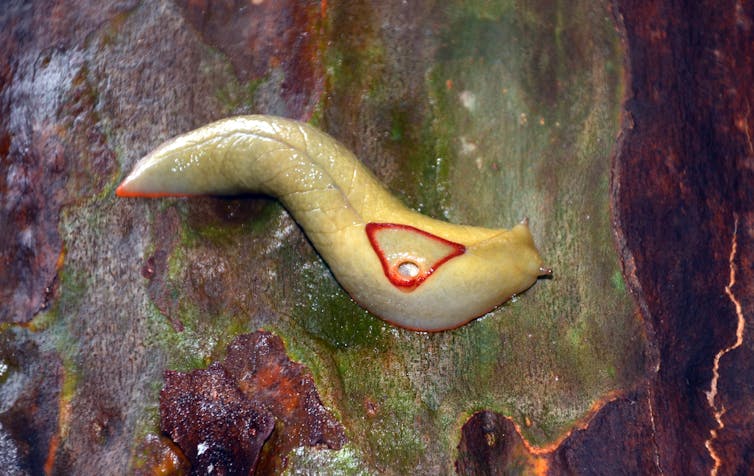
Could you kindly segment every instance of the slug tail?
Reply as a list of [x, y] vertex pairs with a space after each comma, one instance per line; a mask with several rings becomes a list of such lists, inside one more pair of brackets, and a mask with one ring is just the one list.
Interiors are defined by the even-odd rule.
[[196, 194], [167, 192], [163, 191], [150, 192], [140, 191], [128, 186], [128, 180], [126, 180], [118, 186], [115, 191], [116, 196], [123, 198], [156, 198], [177, 197], [182, 198], [186, 197], [197, 196]]

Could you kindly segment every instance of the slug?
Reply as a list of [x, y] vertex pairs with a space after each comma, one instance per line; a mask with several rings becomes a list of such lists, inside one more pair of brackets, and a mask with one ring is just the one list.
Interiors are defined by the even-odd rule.
[[119, 197], [154, 197], [261, 193], [277, 197], [300, 225], [339, 283], [359, 305], [393, 325], [417, 331], [440, 331], [458, 327], [488, 312], [514, 295], [528, 289], [540, 276], [549, 275], [535, 246], [526, 220], [509, 230], [457, 225], [430, 218], [408, 208], [396, 198], [339, 141], [310, 125], [285, 118], [258, 115], [234, 117], [212, 123], [167, 141], [143, 158], [115, 192]]

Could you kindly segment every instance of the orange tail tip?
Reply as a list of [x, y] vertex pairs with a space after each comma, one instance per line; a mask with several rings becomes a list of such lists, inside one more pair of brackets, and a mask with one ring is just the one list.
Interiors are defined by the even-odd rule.
[[115, 194], [119, 197], [131, 197], [134, 195], [130, 192], [125, 188], [123, 183], [122, 183], [116, 188]]
[[124, 183], [123, 183], [117, 187], [115, 192], [116, 196], [124, 198], [153, 198], [176, 197], [183, 197], [196, 196], [193, 194], [187, 194], [164, 192], [139, 192], [131, 190], [126, 187]]

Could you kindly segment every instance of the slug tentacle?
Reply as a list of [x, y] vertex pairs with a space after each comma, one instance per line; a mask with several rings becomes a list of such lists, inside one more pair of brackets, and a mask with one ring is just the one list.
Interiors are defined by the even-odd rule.
[[533, 284], [539, 275], [548, 274], [536, 249], [526, 219], [508, 231], [450, 224], [430, 218], [409, 209], [393, 196], [352, 153], [330, 136], [307, 124], [272, 116], [241, 116], [215, 122], [168, 141], [143, 158], [115, 192], [121, 197], [150, 197], [262, 193], [277, 197], [300, 224], [339, 282], [359, 304], [385, 320], [408, 329], [432, 331], [454, 328], [490, 310]]

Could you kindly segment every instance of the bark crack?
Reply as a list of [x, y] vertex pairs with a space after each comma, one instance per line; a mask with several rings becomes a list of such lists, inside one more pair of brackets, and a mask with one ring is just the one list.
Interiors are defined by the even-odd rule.
[[710, 476], [716, 476], [723, 462], [715, 450], [714, 443], [718, 436], [718, 432], [725, 427], [723, 419], [726, 410], [724, 405], [718, 405], [717, 400], [720, 362], [723, 356], [741, 346], [743, 342], [743, 338], [745, 327], [745, 321], [741, 305], [733, 292], [733, 288], [736, 283], [736, 274], [735, 261], [738, 245], [737, 239], [738, 223], [738, 216], [734, 213], [734, 226], [729, 257], [729, 281], [725, 288], [725, 293], [730, 300], [734, 307], [737, 318], [736, 339], [732, 344], [722, 349], [715, 355], [713, 363], [713, 374], [709, 389], [706, 393], [707, 401], [713, 412], [713, 416], [716, 422], [716, 428], [711, 429], [709, 438], [705, 441], [705, 445], [714, 464], [710, 471]]
[[[664, 473], [662, 469], [660, 455], [656, 437], [657, 433], [655, 418], [655, 412], [652, 403], [652, 394], [650, 389], [647, 393], [647, 400], [652, 434], [653, 450], [653, 454], [655, 466], [659, 472], [662, 476]], [[658, 370], [659, 372], [659, 365]]]

